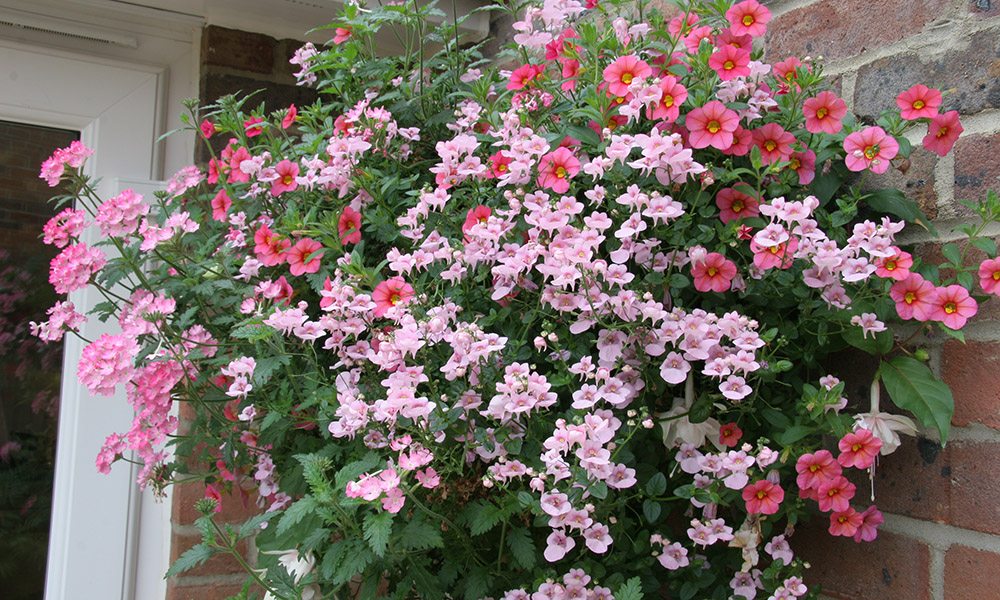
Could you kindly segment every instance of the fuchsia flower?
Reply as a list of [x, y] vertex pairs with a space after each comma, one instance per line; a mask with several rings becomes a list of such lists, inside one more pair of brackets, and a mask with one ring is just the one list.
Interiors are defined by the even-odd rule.
[[341, 244], [358, 244], [361, 240], [361, 235], [360, 228], [362, 220], [362, 214], [347, 205], [338, 220], [338, 233], [341, 237]]
[[749, 35], [753, 37], [761, 37], [766, 31], [766, 25], [771, 19], [771, 12], [756, 0], [745, 0], [733, 6], [726, 12], [725, 17], [729, 21], [733, 35]]
[[844, 467], [855, 467], [861, 469], [867, 469], [873, 464], [882, 446], [881, 440], [873, 435], [871, 431], [864, 429], [859, 429], [845, 435], [839, 442], [838, 446], [841, 452], [837, 460]]
[[882, 174], [890, 167], [890, 160], [898, 154], [899, 144], [880, 127], [874, 126], [859, 132], [849, 134], [842, 145], [847, 153], [845, 160], [848, 169], [852, 171], [862, 171], [869, 168], [873, 173]]
[[734, 111], [727, 109], [723, 103], [717, 100], [713, 100], [689, 112], [686, 119], [686, 126], [690, 133], [689, 139], [692, 147], [698, 149], [710, 146], [723, 150], [727, 148], [733, 144], [733, 135], [739, 125], [739, 117]]
[[830, 134], [838, 133], [843, 126], [841, 121], [847, 112], [847, 106], [845, 101], [829, 91], [824, 91], [815, 96], [804, 101], [803, 108], [806, 130], [812, 133], [824, 132]]
[[784, 492], [780, 486], [765, 479], [763, 479], [745, 487], [742, 491], [742, 497], [746, 504], [746, 509], [749, 514], [773, 514], [777, 512], [784, 497]]
[[930, 320], [939, 321], [950, 328], [955, 330], [960, 329], [966, 324], [967, 320], [976, 314], [978, 310], [977, 302], [972, 298], [967, 290], [960, 285], [954, 284], [936, 290], [936, 296], [931, 305]]
[[911, 120], [921, 118], [931, 118], [938, 114], [938, 108], [942, 102], [942, 96], [939, 90], [921, 84], [917, 84], [899, 94], [896, 100], [897, 105], [901, 110], [900, 116], [904, 119]]
[[405, 305], [415, 294], [413, 287], [404, 281], [402, 277], [398, 276], [379, 282], [370, 297], [375, 304], [374, 317], [381, 317], [392, 307]]
[[730, 290], [732, 279], [737, 275], [737, 269], [734, 262], [726, 259], [722, 254], [713, 252], [706, 255], [703, 261], [692, 262], [691, 273], [694, 280], [694, 285], [697, 290], [703, 292], [709, 291], [722, 292]]
[[567, 192], [569, 188], [569, 179], [580, 172], [580, 163], [570, 150], [564, 147], [559, 147], [554, 151], [543, 156], [539, 163], [539, 175], [537, 183], [541, 188], [549, 188], [560, 194]]
[[628, 87], [635, 78], [649, 78], [652, 74], [652, 68], [645, 62], [633, 55], [627, 55], [617, 58], [615, 62], [604, 69], [603, 74], [604, 81], [608, 84], [608, 90], [613, 96], [623, 97], [628, 94]]
[[986, 293], [992, 293], [1000, 295], [1000, 258], [987, 259], [982, 262], [979, 268], [978, 272], [980, 279], [980, 285]]
[[923, 147], [944, 157], [950, 151], [964, 129], [959, 122], [958, 111], [951, 111], [934, 116], [929, 124], [928, 133], [922, 140]]

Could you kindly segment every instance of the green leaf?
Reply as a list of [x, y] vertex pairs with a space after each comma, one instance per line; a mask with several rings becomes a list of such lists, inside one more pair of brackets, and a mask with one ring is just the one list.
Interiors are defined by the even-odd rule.
[[991, 258], [996, 258], [998, 251], [997, 245], [992, 238], [978, 238], [972, 241], [972, 244], [987, 254]]
[[421, 566], [414, 564], [409, 571], [409, 576], [412, 578], [414, 589], [421, 600], [436, 600], [444, 598], [444, 594], [441, 588], [437, 578]]
[[364, 538], [369, 544], [374, 553], [380, 557], [384, 556], [388, 544], [393, 522], [393, 517], [392, 513], [386, 512], [370, 513], [364, 520], [363, 526], [364, 532]]
[[251, 342], [263, 340], [269, 337], [275, 333], [275, 329], [267, 325], [259, 324], [247, 324], [232, 330], [229, 336], [240, 339], [245, 339]]
[[320, 574], [325, 579], [331, 579], [338, 570], [346, 558], [349, 551], [350, 544], [343, 542], [339, 542], [331, 545], [323, 556], [323, 560], [320, 566]]
[[666, 489], [666, 477], [662, 472], [658, 472], [648, 480], [645, 488], [648, 495], [653, 496], [660, 496]]
[[909, 222], [918, 224], [935, 236], [938, 235], [932, 223], [920, 209], [916, 202], [908, 198], [899, 189], [881, 189], [869, 193], [864, 199], [867, 204], [876, 211], [902, 218]]
[[278, 523], [277, 530], [277, 535], [282, 535], [308, 515], [316, 511], [318, 504], [313, 496], [305, 496], [294, 503], [286, 510]]
[[400, 542], [405, 549], [417, 551], [429, 548], [440, 548], [444, 545], [442, 537], [439, 529], [430, 523], [424, 521], [410, 520], [403, 529], [400, 535]]
[[776, 436], [778, 443], [784, 446], [790, 445], [797, 441], [802, 439], [812, 432], [812, 428], [801, 425], [795, 425], [790, 427]]
[[947, 442], [951, 418], [954, 412], [954, 399], [950, 388], [944, 383], [936, 379], [928, 367], [924, 364], [910, 357], [900, 356], [887, 361], [883, 361], [879, 369], [879, 373], [892, 400], [897, 407], [911, 411], [924, 426], [936, 428], [940, 434], [942, 445]]
[[864, 335], [863, 329], [859, 326], [850, 324], [843, 334], [844, 339], [847, 343], [868, 353], [876, 356], [885, 354], [889, 352], [893, 346], [894, 340], [892, 333], [888, 330], [881, 331], [868, 336]]
[[958, 340], [964, 344], [965, 340], [964, 333], [960, 330], [956, 330], [951, 328], [947, 326], [942, 323], [938, 322], [940, 329], [948, 335]]
[[480, 535], [488, 531], [497, 525], [503, 517], [503, 513], [500, 508], [488, 501], [484, 500], [480, 500], [470, 505], [468, 509], [469, 531], [472, 536]]
[[332, 578], [335, 584], [345, 583], [363, 571], [373, 559], [374, 555], [369, 547], [362, 542], [356, 540], [347, 547], [343, 561]]
[[942, 255], [956, 267], [960, 267], [962, 262], [961, 257], [961, 251], [956, 243], [949, 243], [944, 245], [941, 249]]
[[179, 574], [199, 565], [202, 564], [219, 551], [204, 544], [198, 544], [183, 553], [174, 563], [166, 573], [167, 577]]
[[535, 566], [536, 558], [536, 547], [526, 528], [524, 527], [513, 527], [508, 531], [506, 542], [512, 554], [513, 559], [524, 569], [531, 569]]
[[643, 504], [643, 513], [649, 523], [652, 524], [656, 521], [662, 512], [662, 508], [660, 503], [647, 498]]
[[643, 595], [640, 577], [632, 577], [618, 588], [614, 595], [616, 600], [642, 600]]
[[251, 536], [261, 531], [261, 524], [266, 522], [282, 513], [274, 511], [258, 515], [256, 515], [240, 526], [239, 533], [239, 538], [243, 538]]

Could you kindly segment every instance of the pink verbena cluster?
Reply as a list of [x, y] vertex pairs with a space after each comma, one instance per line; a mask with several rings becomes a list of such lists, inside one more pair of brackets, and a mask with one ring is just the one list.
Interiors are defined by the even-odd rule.
[[90, 247], [83, 243], [77, 243], [67, 247], [53, 259], [50, 268], [49, 281], [58, 293], [65, 294], [85, 287], [90, 281], [92, 276], [107, 264], [106, 256], [101, 250]]
[[51, 188], [58, 185], [67, 167], [74, 169], [79, 169], [88, 157], [94, 154], [94, 150], [87, 148], [81, 141], [74, 141], [67, 147], [56, 150], [50, 158], [43, 162], [39, 177], [44, 179]]
[[135, 337], [124, 334], [113, 335], [105, 334], [84, 348], [78, 367], [78, 378], [88, 389], [92, 396], [99, 394], [106, 396], [112, 396], [118, 383], [129, 381], [135, 372], [134, 359], [140, 349]]

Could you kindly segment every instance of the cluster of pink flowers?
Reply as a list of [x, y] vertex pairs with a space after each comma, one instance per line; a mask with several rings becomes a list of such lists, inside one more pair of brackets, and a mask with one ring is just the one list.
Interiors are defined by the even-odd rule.
[[133, 336], [122, 334], [115, 335], [105, 334], [84, 348], [78, 367], [78, 378], [88, 389], [92, 396], [99, 394], [106, 396], [113, 396], [117, 383], [124, 383], [130, 380], [135, 371], [134, 360], [140, 349], [139, 345]]
[[83, 288], [90, 282], [92, 276], [105, 266], [107, 262], [105, 254], [98, 249], [90, 247], [83, 243], [78, 243], [67, 247], [51, 261], [49, 279], [57, 293], [64, 294]]
[[95, 216], [95, 220], [104, 236], [123, 237], [132, 235], [139, 229], [140, 221], [149, 214], [150, 206], [143, 202], [143, 196], [134, 192], [131, 188], [108, 200], [99, 207]]
[[58, 185], [67, 167], [74, 169], [79, 169], [88, 157], [94, 154], [94, 150], [86, 147], [81, 141], [74, 141], [67, 147], [56, 150], [52, 156], [42, 163], [40, 177], [44, 179], [51, 188]]
[[67, 247], [71, 239], [78, 238], [88, 224], [85, 211], [81, 209], [66, 208], [47, 222], [43, 228], [43, 243], [53, 245], [59, 248]]

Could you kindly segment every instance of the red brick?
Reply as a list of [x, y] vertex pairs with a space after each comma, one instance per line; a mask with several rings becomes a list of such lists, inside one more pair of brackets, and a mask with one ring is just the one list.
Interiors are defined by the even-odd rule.
[[891, 168], [882, 174], [869, 173], [866, 178], [864, 189], [868, 190], [892, 188], [902, 190], [907, 197], [915, 201], [928, 218], [932, 219], [936, 218], [938, 210], [937, 206], [938, 198], [934, 188], [935, 184], [934, 170], [939, 158], [936, 153], [928, 152], [918, 146], [913, 148], [909, 160], [909, 165], [904, 174], [897, 168]]
[[[206, 583], [194, 585], [183, 585], [179, 582], [168, 581], [166, 600], [224, 600], [240, 593], [242, 585], [234, 583]], [[258, 596], [260, 593], [259, 588], [252, 588], [257, 590]]]
[[[174, 485], [172, 512], [172, 519], [174, 523], [185, 525], [195, 523], [193, 522], [202, 515], [194, 507], [195, 502], [203, 498], [205, 493], [205, 484], [198, 482]], [[238, 490], [234, 490], [232, 494], [222, 494], [221, 512], [215, 514], [214, 521], [222, 523], [242, 523], [263, 511], [255, 505], [257, 494], [251, 494], [247, 499], [245, 505]]]
[[[973, 114], [987, 108], [1000, 107], [1000, 81], [998, 77], [997, 48], [1000, 35], [999, 30], [987, 30], [968, 36], [968, 43], [929, 59], [924, 54], [912, 52], [878, 59], [860, 68], [857, 77], [854, 109], [858, 114], [872, 116], [888, 109], [897, 109], [895, 99], [898, 94], [918, 83], [937, 87], [950, 92], [944, 99], [941, 111], [957, 110], [962, 114]], [[936, 2], [919, 3], [914, 2], [905, 5], [915, 9], [940, 4]], [[930, 8], [933, 17], [941, 16], [940, 8]], [[866, 27], [865, 21], [858, 20], [858, 27]], [[886, 4], [873, 1], [873, 5]]]
[[960, 527], [992, 534], [1000, 534], [1000, 504], [997, 500], [1000, 496], [1000, 444], [988, 442], [956, 442], [949, 445], [952, 460], [951, 524]]
[[969, 341], [965, 344], [955, 341], [950, 341], [945, 344], [942, 355], [942, 378], [951, 388], [955, 398], [956, 409], [951, 423], [956, 426], [966, 426], [972, 423], [977, 423], [1000, 430], [1000, 390], [994, 377], [1000, 367], [1000, 343], [989, 343]]
[[274, 63], [274, 52], [276, 40], [266, 35], [214, 26], [207, 26], [202, 34], [202, 60], [204, 65], [217, 66], [255, 73], [271, 74]]
[[[183, 573], [178, 576], [180, 582], [186, 577], [210, 575], [226, 575], [245, 574], [246, 572], [234, 557], [227, 553], [221, 553], [213, 556], [206, 562]], [[201, 535], [184, 536], [173, 534], [171, 541], [171, 564], [175, 561], [185, 552], [202, 541]], [[243, 557], [247, 559], [247, 544], [245, 539], [239, 542], [237, 546]]]
[[811, 588], [821, 584], [823, 594], [837, 600], [929, 600], [929, 550], [926, 544], [907, 537], [882, 531], [874, 542], [857, 544], [850, 538], [830, 536], [826, 530], [828, 523], [828, 515], [817, 515], [809, 525], [796, 532], [790, 540], [796, 555], [810, 563], [811, 567], [805, 574], [805, 583]]
[[[1000, 148], [1000, 134], [986, 136], [976, 134], [959, 139], [955, 146], [955, 178], [954, 195], [956, 200], [962, 200], [975, 203], [985, 198], [987, 191], [1000, 189], [1000, 163], [996, 159], [996, 153]], [[961, 214], [972, 216], [972, 210], [960, 205], [957, 208]]]
[[1000, 573], [1000, 555], [959, 545], [949, 547], [945, 560], [944, 587], [945, 597], [949, 600], [980, 600], [998, 597], [997, 578]]
[[768, 25], [764, 41], [768, 62], [780, 61], [792, 55], [802, 58], [807, 55], [834, 60], [851, 57], [904, 39], [920, 32], [926, 24], [938, 18], [951, 4], [945, 0], [931, 0], [923, 2], [914, 2], [855, 0], [825, 0], [785, 13], [772, 20]]
[[[931, 439], [903, 436], [902, 444], [894, 453], [880, 458], [875, 471], [874, 491], [875, 495], [874, 503], [882, 511], [930, 521], [948, 522], [951, 512], [951, 465], [950, 446], [942, 448], [939, 443]], [[871, 484], [867, 472], [854, 469], [846, 469], [848, 476], [857, 487], [854, 505], [860, 512], [871, 504]]]

